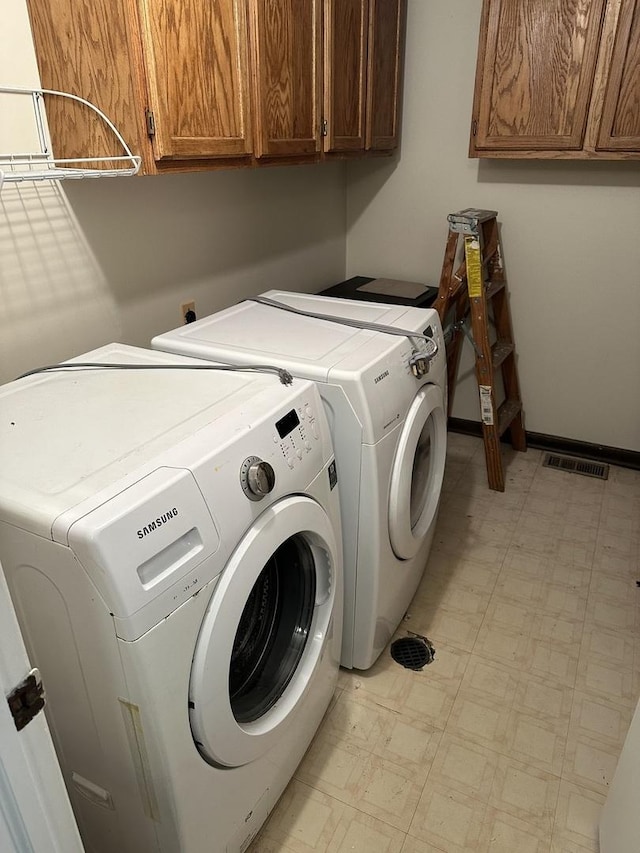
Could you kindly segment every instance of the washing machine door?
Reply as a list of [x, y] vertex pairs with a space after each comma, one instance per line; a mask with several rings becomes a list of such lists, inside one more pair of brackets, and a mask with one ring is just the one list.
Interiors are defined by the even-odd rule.
[[429, 384], [422, 387], [411, 404], [398, 441], [391, 475], [389, 505], [389, 530], [391, 545], [396, 556], [401, 559], [410, 559], [417, 553], [436, 516], [444, 474], [446, 451], [446, 419], [443, 393], [438, 385]]
[[279, 741], [286, 727], [295, 726], [303, 697], [312, 684], [314, 675], [327, 643], [341, 563], [340, 551], [330, 519], [318, 503], [305, 496], [290, 496], [268, 508], [254, 524], [233, 553], [212, 596], [200, 630], [191, 671], [189, 705], [192, 734], [198, 750], [206, 761], [223, 766], [240, 766], [258, 758]]

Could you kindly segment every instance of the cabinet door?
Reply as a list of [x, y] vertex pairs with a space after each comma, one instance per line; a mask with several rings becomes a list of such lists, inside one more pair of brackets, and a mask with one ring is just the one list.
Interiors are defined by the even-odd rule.
[[[99, 3], [78, 3], [73, 0], [27, 0], [42, 87], [54, 90], [69, 92], [87, 99], [100, 108], [117, 127], [135, 154], [141, 153], [146, 141], [143, 109], [138, 107], [136, 65], [132, 58], [133, 45], [137, 38], [136, 25], [130, 22], [126, 0], [113, 0], [107, 5]], [[94, 113], [79, 103], [59, 98], [46, 96], [45, 103], [54, 156], [61, 158], [82, 158], [96, 156], [120, 156], [123, 148], [102, 121], [96, 121]]]
[[365, 150], [366, 78], [369, 0], [325, 0], [325, 67], [324, 71], [325, 87], [324, 93], [325, 103], [324, 117], [327, 123], [327, 132], [324, 144], [324, 151], [344, 151]]
[[620, 8], [614, 43], [612, 58], [606, 88], [597, 149], [604, 150], [625, 150], [640, 151], [640, 0], [622, 0]]
[[594, 75], [605, 0], [485, 0], [482, 15], [472, 129], [471, 152], [486, 150], [577, 150], [582, 147]]
[[406, 8], [406, 0], [370, 0], [368, 52], [367, 97], [366, 150], [389, 150], [397, 147], [399, 139], [399, 123]]
[[151, 107], [155, 122], [154, 151], [157, 160], [168, 159], [230, 157], [246, 155], [251, 152], [248, 100], [249, 82], [248, 67], [248, 45], [245, 0], [139, 0], [145, 62]]
[[254, 83], [255, 157], [290, 156], [314, 154], [320, 150], [321, 58], [321, 0], [250, 0], [253, 73]]

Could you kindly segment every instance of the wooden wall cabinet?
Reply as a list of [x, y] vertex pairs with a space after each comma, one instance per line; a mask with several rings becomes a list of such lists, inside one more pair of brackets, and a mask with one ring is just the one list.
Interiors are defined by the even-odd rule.
[[192, 0], [138, 0], [138, 9], [131, 9], [129, 19], [138, 25], [142, 44], [142, 58], [138, 64], [140, 91], [146, 75], [148, 100], [147, 117], [153, 114], [152, 143], [156, 160], [208, 157], [231, 157], [248, 155], [252, 151], [248, 85], [247, 26], [244, 3], [233, 0], [217, 0], [213, 4]]
[[400, 102], [406, 21], [406, 0], [325, 0], [325, 66], [324, 115], [326, 126], [324, 151], [331, 152], [391, 151], [399, 145]]
[[[248, 32], [245, 0], [44, 0], [27, 0], [42, 85], [46, 88], [71, 92], [91, 101], [111, 119], [134, 152], [142, 156], [142, 173], [150, 174], [182, 168], [207, 167], [218, 159], [237, 166], [250, 162], [253, 150], [251, 119]], [[119, 152], [119, 147], [102, 125], [98, 126], [86, 108], [50, 97], [46, 104], [54, 154], [58, 157], [106, 156]]]
[[640, 0], [483, 0], [470, 145], [470, 157], [587, 159], [640, 159]]
[[[142, 155], [142, 173], [256, 165], [272, 162], [316, 162], [331, 151], [333, 156], [391, 151], [398, 143], [398, 113], [406, 0], [94, 0], [27, 0], [43, 87], [75, 93], [97, 105], [116, 125], [134, 152]], [[81, 105], [51, 98], [46, 105], [55, 156], [65, 158], [120, 155], [120, 147]]]
[[321, 150], [321, 122], [322, 68], [320, 63], [322, 38], [322, 0], [250, 0], [251, 18], [251, 36], [253, 51], [254, 105], [256, 156], [260, 158], [305, 155], [316, 155]]

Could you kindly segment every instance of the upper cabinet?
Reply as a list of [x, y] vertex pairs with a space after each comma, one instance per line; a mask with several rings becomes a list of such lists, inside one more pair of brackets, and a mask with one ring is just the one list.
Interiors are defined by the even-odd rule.
[[326, 125], [324, 151], [332, 152], [390, 151], [399, 145], [399, 104], [402, 87], [402, 73], [406, 19], [406, 0], [325, 0], [325, 62], [324, 113]]
[[596, 145], [599, 150], [640, 152], [640, 0], [622, 0], [612, 38], [613, 43], [603, 99], [602, 116]]
[[326, 122], [325, 150], [332, 152], [364, 150], [365, 140], [367, 52], [369, 13], [369, 0], [326, 0], [325, 33], [325, 98], [324, 111]]
[[370, 7], [367, 72], [367, 96], [366, 149], [382, 151], [396, 148], [399, 143], [400, 97], [402, 86], [401, 78], [404, 62], [404, 39], [406, 27], [406, 0], [370, 0]]
[[156, 160], [208, 157], [230, 157], [248, 155], [252, 151], [249, 115], [247, 28], [244, 3], [233, 0], [217, 0], [207, 3], [196, 0], [138, 0], [143, 66], [139, 67], [140, 79], [146, 75], [148, 102], [147, 117], [152, 116], [152, 124], [149, 128]]
[[[315, 162], [326, 156], [363, 156], [390, 151], [398, 145], [398, 119], [406, 0], [96, 0], [92, 5], [71, 0], [27, 0], [43, 88], [71, 92], [94, 103], [114, 122], [134, 152], [142, 155], [142, 173], [250, 165], [273, 162]], [[47, 116], [56, 158], [120, 155], [119, 145], [95, 123], [82, 104], [47, 100]]]
[[469, 156], [480, 157], [595, 159], [636, 159], [640, 157], [640, 0], [485, 0], [483, 4]]
[[320, 62], [322, 39], [322, 13], [321, 0], [250, 0], [253, 55], [256, 153], [257, 157], [306, 155], [319, 153], [321, 146], [321, 117], [322, 75]]
[[[68, 0], [27, 0], [42, 84], [46, 88], [70, 92], [91, 101], [111, 119], [132, 149], [143, 157], [142, 172], [152, 173], [174, 168], [176, 163], [191, 165], [223, 158], [234, 163], [249, 162], [253, 149], [251, 123], [246, 6], [244, 0], [180, 0], [99, 0], [91, 4]], [[55, 156], [65, 158], [112, 155], [120, 149], [103, 125], [98, 125], [83, 105], [51, 98], [45, 103]]]

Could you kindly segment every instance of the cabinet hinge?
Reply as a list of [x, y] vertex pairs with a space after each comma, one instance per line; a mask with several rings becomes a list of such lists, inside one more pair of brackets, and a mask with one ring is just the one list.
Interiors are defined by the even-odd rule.
[[472, 124], [472, 135], [475, 136], [477, 135], [477, 130], [478, 124], [477, 119], [473, 119]]
[[322, 119], [321, 124], [321, 136], [325, 138], [328, 134], [328, 124], [326, 119]]
[[17, 731], [21, 730], [45, 707], [44, 688], [39, 670], [35, 668], [30, 671], [29, 675], [8, 694], [7, 700]]
[[145, 115], [147, 134], [152, 139], [155, 135], [155, 120], [153, 110], [145, 109]]

